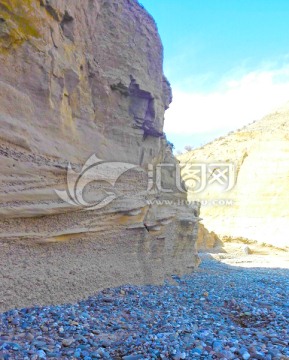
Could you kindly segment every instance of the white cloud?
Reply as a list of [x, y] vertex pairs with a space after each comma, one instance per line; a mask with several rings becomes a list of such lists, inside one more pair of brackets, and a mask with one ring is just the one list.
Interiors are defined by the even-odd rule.
[[174, 99], [169, 110], [166, 112], [165, 131], [177, 135], [203, 133], [210, 132], [222, 129], [227, 130], [233, 130], [238, 128], [253, 121], [261, 118], [280, 106], [289, 101], [289, 64], [278, 69], [263, 67], [263, 70], [251, 71], [241, 76], [239, 71], [232, 72], [220, 81], [217, 91], [206, 93], [188, 92], [180, 90], [174, 91]]

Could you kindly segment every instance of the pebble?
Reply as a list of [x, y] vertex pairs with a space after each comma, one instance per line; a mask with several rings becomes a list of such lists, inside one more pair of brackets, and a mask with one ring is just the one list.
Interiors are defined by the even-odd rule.
[[212, 345], [214, 351], [216, 352], [221, 351], [223, 346], [222, 347], [222, 342], [218, 341], [214, 341], [214, 343]]
[[87, 299], [74, 304], [28, 308], [9, 311], [0, 315], [0, 359], [42, 360], [49, 359], [82, 359], [86, 360], [101, 359], [144, 360], [157, 359], [172, 360], [199, 359], [258, 360], [289, 359], [289, 308], [288, 304], [289, 292], [289, 270], [284, 269], [240, 268], [227, 265], [205, 257], [199, 269], [195, 272], [184, 277], [174, 276], [174, 283], [167, 282], [161, 286], [123, 286], [113, 289], [107, 289]]
[[46, 353], [42, 350], [38, 350], [40, 351], [37, 351], [38, 358], [41, 359], [46, 359]]
[[62, 341], [62, 345], [66, 347], [69, 347], [76, 341], [72, 338], [68, 338], [70, 339], [65, 339]]
[[242, 358], [245, 360], [249, 360], [251, 356], [248, 352], [244, 352], [242, 355]]

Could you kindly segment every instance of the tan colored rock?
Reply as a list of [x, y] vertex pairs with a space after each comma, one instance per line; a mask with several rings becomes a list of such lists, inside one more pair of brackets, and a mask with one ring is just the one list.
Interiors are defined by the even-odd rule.
[[208, 251], [212, 250], [217, 247], [222, 245], [222, 243], [218, 236], [213, 232], [208, 231], [203, 224], [199, 224], [198, 234], [197, 243], [197, 249], [200, 251]]
[[190, 163], [200, 163], [211, 164], [218, 163], [233, 164], [235, 168], [234, 180], [236, 185], [228, 192], [223, 191], [228, 185], [221, 186], [217, 183], [210, 185], [203, 191], [199, 193], [189, 192], [189, 197], [202, 202], [201, 216], [206, 227], [214, 231], [220, 236], [230, 236], [234, 238], [240, 237], [280, 246], [289, 246], [289, 205], [289, 106], [288, 104], [277, 111], [256, 122], [217, 140], [201, 148], [183, 155], [178, 159], [185, 164], [187, 170]]
[[[196, 247], [200, 205], [187, 206], [180, 201], [186, 200], [186, 193], [180, 192], [175, 185], [177, 162], [172, 155], [163, 133], [164, 112], [171, 102], [171, 90], [162, 70], [163, 48], [154, 21], [135, 0], [66, 1], [62, 0], [0, 0], [0, 15], [0, 227], [0, 311], [13, 307], [25, 307], [33, 304], [66, 303], [86, 297], [101, 289], [127, 283], [160, 283], [171, 275], [189, 273], [199, 262]], [[102, 166], [101, 181], [90, 182], [95, 174], [100, 178], [100, 170], [80, 180], [88, 183], [83, 194], [74, 190], [84, 165], [93, 155], [105, 163], [124, 162], [128, 167], [113, 185], [114, 173]], [[154, 181], [151, 187], [149, 174], [161, 163], [169, 165], [161, 171], [161, 185], [172, 192], [160, 191]], [[65, 191], [67, 187], [67, 167], [70, 162], [73, 172], [68, 181], [73, 198], [63, 202], [54, 190]], [[107, 200], [108, 205], [94, 210], [88, 209], [83, 203], [97, 204]]]

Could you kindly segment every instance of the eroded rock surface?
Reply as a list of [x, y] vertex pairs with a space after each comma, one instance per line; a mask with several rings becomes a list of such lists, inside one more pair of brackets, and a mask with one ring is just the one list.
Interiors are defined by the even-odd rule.
[[[135, 0], [87, 0], [79, 1], [49, 0], [0, 0], [0, 183], [0, 236], [1, 286], [0, 309], [40, 304], [75, 301], [106, 287], [127, 283], [159, 283], [172, 274], [182, 274], [191, 271], [199, 262], [196, 250], [198, 227], [199, 205], [181, 206], [179, 200], [187, 197], [175, 187], [175, 177], [177, 165], [163, 133], [164, 113], [172, 99], [170, 85], [162, 73], [163, 49], [154, 21]], [[105, 181], [111, 176], [108, 171], [101, 182], [93, 182], [86, 187], [85, 202], [98, 203], [108, 199], [109, 205], [89, 211], [80, 203], [62, 201], [54, 190], [67, 190], [67, 167], [69, 162], [76, 173], [80, 173], [84, 165], [94, 155], [104, 163], [123, 162], [134, 166], [121, 175], [115, 186]], [[162, 191], [152, 179], [160, 163], [168, 164], [161, 172], [161, 186], [171, 192]], [[76, 185], [76, 175], [69, 180], [69, 186]]]
[[199, 227], [197, 241], [197, 249], [200, 251], [208, 252], [209, 251], [214, 250], [222, 245], [222, 241], [219, 238], [214, 232], [210, 232], [201, 222], [199, 225]]
[[[208, 164], [207, 170], [214, 170], [206, 174], [209, 179], [207, 188], [200, 192], [190, 192], [189, 196], [202, 202], [201, 216], [206, 227], [221, 236], [240, 237], [281, 247], [289, 247], [289, 237], [288, 233], [289, 223], [289, 138], [288, 134], [289, 128], [289, 106], [287, 103], [284, 107], [260, 120], [224, 137], [220, 138], [204, 147], [180, 156], [180, 160], [184, 165], [184, 169], [189, 169], [192, 164]], [[229, 176], [234, 177], [234, 186], [230, 191], [226, 191], [229, 182], [227, 181], [230, 171], [225, 172], [223, 177], [222, 173], [225, 169], [224, 165], [234, 165], [235, 171]], [[210, 185], [210, 180], [215, 177], [216, 181]], [[220, 169], [217, 164], [223, 164]], [[194, 186], [193, 182], [187, 186]]]

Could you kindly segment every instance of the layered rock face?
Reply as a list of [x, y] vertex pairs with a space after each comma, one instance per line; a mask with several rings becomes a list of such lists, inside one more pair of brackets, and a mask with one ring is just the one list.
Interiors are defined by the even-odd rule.
[[[162, 70], [163, 52], [161, 42], [154, 21], [135, 0], [85, 0], [81, 1], [47, 0], [0, 0], [0, 184], [0, 279], [1, 283], [0, 310], [37, 304], [57, 303], [74, 301], [90, 295], [100, 289], [126, 283], [160, 283], [170, 275], [190, 272], [199, 262], [196, 250], [198, 228], [199, 204], [188, 207], [183, 201], [187, 196], [175, 186], [179, 163], [173, 157], [163, 133], [164, 112], [171, 102], [171, 90]], [[67, 164], [71, 164], [71, 176], [67, 177]], [[81, 179], [84, 172], [89, 175]]]
[[[190, 196], [202, 202], [201, 216], [206, 227], [221, 236], [241, 237], [278, 246], [289, 246], [289, 237], [288, 233], [289, 223], [289, 118], [289, 105], [287, 104], [279, 110], [248, 126], [225, 137], [219, 139], [199, 149], [181, 156], [180, 160], [184, 165], [184, 173], [188, 171], [192, 164], [206, 164], [207, 173], [203, 176], [207, 178], [206, 188], [202, 191], [198, 192], [200, 185], [188, 177], [187, 184], [191, 189]], [[234, 167], [234, 171], [229, 170], [231, 163]], [[226, 192], [228, 186], [233, 188]], [[230, 184], [229, 177], [234, 181]]]

